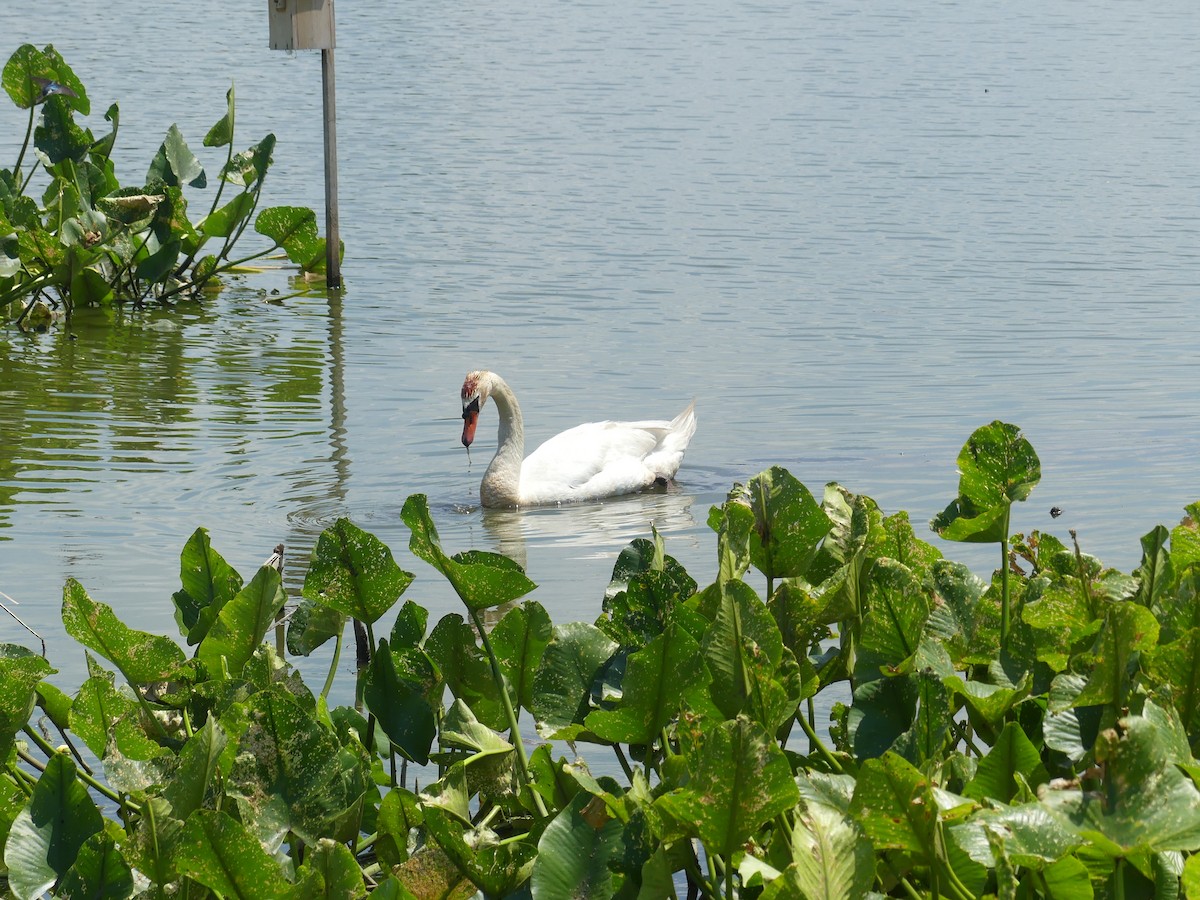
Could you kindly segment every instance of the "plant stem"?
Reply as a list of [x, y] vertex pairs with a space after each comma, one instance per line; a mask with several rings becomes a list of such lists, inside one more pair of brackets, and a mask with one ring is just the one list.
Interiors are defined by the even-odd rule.
[[[531, 783], [528, 759], [520, 732], [518, 720], [510, 699], [506, 681], [499, 666], [498, 659], [491, 645], [483, 622], [478, 610], [470, 609], [471, 618], [480, 636], [483, 647], [490, 663], [493, 679], [497, 687], [510, 730], [510, 739], [516, 750], [523, 786]], [[539, 812], [543, 817], [549, 814], [541, 796], [536, 790], [531, 793]]]
[[[77, 776], [84, 782], [115, 803], [127, 807], [136, 813], [140, 811], [140, 806], [124, 798], [87, 772], [77, 768]], [[54, 755], [57, 751], [31, 727], [27, 725], [23, 728], [24, 732], [41, 751], [49, 756]], [[43, 771], [45, 767], [42, 762], [20, 750], [19, 755], [22, 760]]]
[[327, 676], [321, 692], [321, 697], [327, 699], [332, 688], [340, 658], [344, 639], [345, 627], [344, 622], [342, 627], [337, 634], [332, 658]]
[[613, 743], [614, 752], [623, 771], [627, 779], [632, 781], [633, 777], [633, 771], [628, 761], [623, 752], [619, 743]]
[[1003, 536], [1001, 544], [1001, 601], [1000, 649], [1002, 654], [1007, 647], [1011, 616], [1009, 589], [1009, 563], [1008, 559], [1009, 541], [1009, 522], [1011, 507], [1006, 507], [1003, 519]]
[[814, 747], [835, 773], [844, 774], [844, 770], [838, 761], [819, 738], [815, 731], [808, 723], [803, 716], [796, 716], [795, 721], [799, 722], [810, 743], [810, 749]]
[[[29, 111], [29, 115], [26, 133], [15, 165], [13, 169], [13, 175], [19, 178], [20, 169], [27, 149], [34, 125], [36, 104], [31, 104]], [[21, 192], [24, 193], [24, 188], [27, 181], [21, 185]]]

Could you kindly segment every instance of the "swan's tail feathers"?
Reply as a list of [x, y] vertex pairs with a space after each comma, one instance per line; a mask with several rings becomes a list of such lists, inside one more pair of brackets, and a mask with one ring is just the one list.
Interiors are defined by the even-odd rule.
[[667, 435], [663, 442], [664, 449], [669, 448], [676, 449], [682, 454], [688, 445], [696, 430], [697, 424], [695, 414], [695, 401], [693, 400], [684, 410], [671, 421]]
[[695, 404], [694, 399], [687, 407], [669, 423], [660, 441], [659, 445], [646, 460], [647, 465], [655, 474], [656, 480], [669, 481], [674, 477], [682, 463], [685, 452], [696, 430], [697, 425], [694, 408]]

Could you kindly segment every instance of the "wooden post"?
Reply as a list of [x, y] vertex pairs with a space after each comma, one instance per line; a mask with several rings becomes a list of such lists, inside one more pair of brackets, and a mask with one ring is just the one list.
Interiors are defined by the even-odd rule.
[[290, 50], [303, 49], [320, 49], [322, 53], [322, 71], [325, 191], [326, 209], [326, 287], [340, 288], [342, 284], [340, 269], [340, 244], [337, 191], [336, 118], [334, 64], [335, 30], [333, 0], [268, 0], [269, 40], [272, 49]]
[[340, 243], [338, 209], [335, 82], [334, 49], [322, 49], [322, 74], [323, 96], [325, 192], [326, 212], [326, 283], [328, 288], [340, 288], [342, 284], [340, 269]]

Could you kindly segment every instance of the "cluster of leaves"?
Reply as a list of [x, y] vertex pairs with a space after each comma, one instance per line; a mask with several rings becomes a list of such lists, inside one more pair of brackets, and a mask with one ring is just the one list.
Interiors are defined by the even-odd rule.
[[[29, 44], [19, 47], [3, 68], [2, 87], [18, 108], [29, 110], [28, 126], [14, 168], [0, 170], [0, 312], [37, 324], [80, 305], [166, 303], [217, 286], [222, 275], [251, 260], [283, 249], [304, 272], [322, 273], [325, 265], [325, 241], [318, 236], [315, 213], [307, 208], [278, 206], [256, 212], [276, 140], [272, 134], [239, 154], [233, 150], [235, 112], [233, 87], [227, 94], [227, 111], [206, 134], [203, 146], [228, 148], [208, 214], [194, 224], [189, 218], [184, 188], [205, 189], [208, 177], [175, 125], [171, 126], [140, 185], [121, 186], [111, 157], [119, 126], [119, 108], [114, 102], [104, 115], [112, 130], [98, 139], [74, 118], [90, 114], [90, 102], [84, 86], [52, 45], [40, 50]], [[236, 260], [232, 250], [253, 220], [255, 230], [273, 242], [267, 248]], [[48, 179], [39, 202], [28, 194], [40, 167]], [[228, 185], [237, 191], [227, 199], [223, 196]], [[33, 161], [25, 166], [32, 138]]]
[[[829, 484], [821, 502], [782, 468], [754, 477], [709, 514], [718, 545], [718, 577], [702, 590], [655, 538], [635, 541], [620, 554], [597, 621], [555, 624], [537, 601], [517, 602], [534, 587], [517, 565], [491, 552], [444, 553], [423, 496], [410, 496], [403, 509], [412, 553], [447, 578], [465, 607], [428, 627], [426, 610], [400, 598], [412, 580], [377, 539], [342, 520], [320, 536], [283, 648], [281, 577], [267, 564], [246, 584], [197, 530], [183, 551], [175, 612], [190, 653], [170, 639], [133, 630], [73, 580], [64, 588], [63, 624], [88, 651], [89, 677], [72, 698], [50, 685], [47, 660], [19, 646], [0, 647], [0, 832], [9, 890], [16, 896], [397, 897], [664, 898], [1038, 897], [1060, 899], [1200, 896], [1200, 768], [1193, 754], [1200, 736], [1200, 503], [1173, 532], [1159, 527], [1143, 539], [1144, 560], [1133, 574], [1119, 574], [1048, 534], [1008, 535], [1009, 510], [1039, 481], [1038, 456], [1015, 428], [997, 421], [975, 432], [960, 455], [960, 495], [931, 524], [950, 539], [996, 541], [1004, 564], [986, 583], [915, 536], [905, 513], [885, 516], [869, 498]], [[351, 623], [359, 646], [355, 706], [328, 706], [344, 635]], [[328, 681], [315, 695], [283, 657], [336, 640]], [[826, 729], [815, 721], [816, 700], [833, 711]], [[611, 752], [615, 776], [592, 771]], [[385, 637], [374, 630], [386, 614], [394, 621]]]

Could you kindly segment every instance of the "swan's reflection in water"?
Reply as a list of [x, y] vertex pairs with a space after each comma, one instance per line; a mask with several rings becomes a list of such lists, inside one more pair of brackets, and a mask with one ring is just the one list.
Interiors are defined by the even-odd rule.
[[634, 538], [650, 536], [652, 526], [663, 534], [687, 532], [704, 523], [693, 514], [694, 497], [672, 485], [657, 490], [596, 502], [521, 509], [481, 509], [481, 522], [496, 551], [516, 561], [528, 570], [529, 545], [549, 545], [577, 549], [583, 557], [613, 557]]

